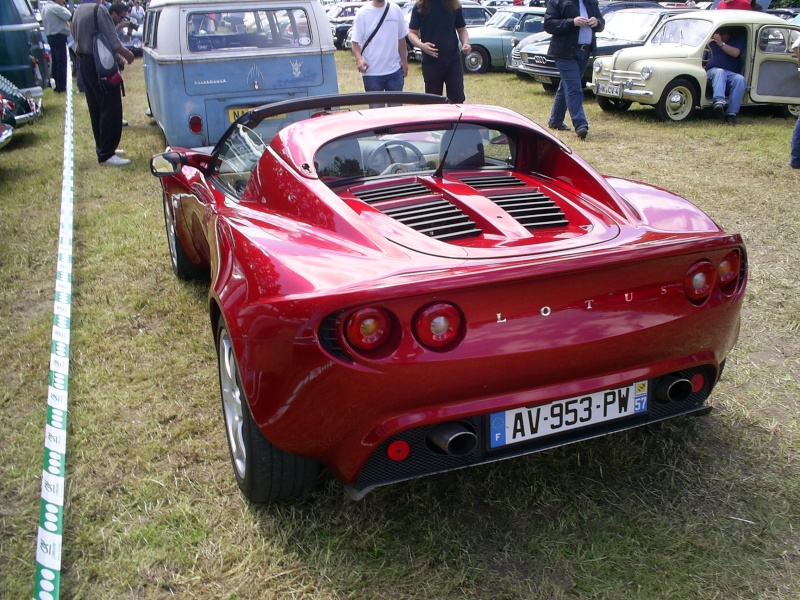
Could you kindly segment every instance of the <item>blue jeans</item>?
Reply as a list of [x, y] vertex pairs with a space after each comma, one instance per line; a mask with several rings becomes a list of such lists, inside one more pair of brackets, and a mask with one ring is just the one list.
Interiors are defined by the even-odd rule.
[[713, 98], [714, 103], [725, 102], [726, 92], [728, 96], [728, 104], [725, 111], [725, 115], [735, 115], [739, 112], [744, 94], [746, 90], [746, 82], [743, 76], [734, 72], [715, 67], [707, 70], [707, 79], [711, 81]]
[[398, 69], [396, 72], [386, 75], [363, 75], [362, 77], [365, 91], [402, 91], [404, 86], [404, 78], [402, 69]]
[[790, 163], [793, 168], [800, 168], [800, 117], [798, 117], [793, 133], [791, 143], [791, 159]]
[[557, 125], [564, 122], [567, 110], [569, 111], [573, 126], [576, 130], [581, 127], [589, 127], [583, 108], [583, 93], [582, 78], [590, 57], [590, 51], [578, 49], [574, 57], [570, 58], [563, 58], [555, 57], [555, 61], [561, 80], [554, 101], [549, 119], [549, 125]]

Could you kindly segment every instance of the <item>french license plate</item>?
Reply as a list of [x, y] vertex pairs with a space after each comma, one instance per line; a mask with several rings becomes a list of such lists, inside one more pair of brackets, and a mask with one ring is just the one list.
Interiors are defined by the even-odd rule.
[[616, 97], [621, 97], [621, 90], [619, 85], [601, 84], [597, 84], [597, 93], [601, 95]]
[[490, 448], [496, 448], [536, 439], [630, 416], [647, 412], [648, 404], [648, 381], [641, 381], [624, 387], [611, 389], [532, 407], [524, 407], [490, 415]]
[[548, 76], [537, 75], [534, 75], [533, 78], [536, 82], [550, 84], [552, 83], [552, 78]]

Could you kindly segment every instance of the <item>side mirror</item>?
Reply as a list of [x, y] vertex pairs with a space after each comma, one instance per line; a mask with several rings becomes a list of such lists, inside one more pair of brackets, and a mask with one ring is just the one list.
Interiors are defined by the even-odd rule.
[[178, 152], [164, 152], [166, 153], [157, 154], [151, 157], [150, 162], [150, 169], [152, 174], [158, 177], [162, 177], [174, 175], [180, 172], [183, 166], [187, 164], [186, 155]]

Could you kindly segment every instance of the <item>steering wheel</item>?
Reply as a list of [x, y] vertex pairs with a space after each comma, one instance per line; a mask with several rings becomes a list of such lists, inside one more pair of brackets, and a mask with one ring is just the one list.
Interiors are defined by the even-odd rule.
[[702, 56], [701, 60], [704, 67], [712, 57], [713, 54], [710, 42], [705, 45]]
[[[420, 150], [412, 144], [404, 140], [388, 140], [380, 146], [371, 151], [366, 160], [366, 167], [370, 168], [378, 159], [380, 152], [386, 152], [389, 159], [389, 163], [380, 174], [381, 175], [406, 172], [416, 167], [425, 168], [427, 163], [426, 159]], [[392, 147], [404, 148], [410, 150], [413, 155], [415, 160], [412, 162], [397, 162], [390, 151]]]

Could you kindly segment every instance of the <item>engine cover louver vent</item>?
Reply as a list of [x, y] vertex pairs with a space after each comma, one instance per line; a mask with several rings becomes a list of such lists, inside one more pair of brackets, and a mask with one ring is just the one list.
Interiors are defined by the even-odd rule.
[[[447, 241], [480, 235], [482, 232], [472, 220], [458, 207], [436, 194], [419, 182], [410, 182], [371, 190], [360, 190], [354, 193], [358, 198], [405, 225], [436, 240]], [[379, 206], [381, 202], [388, 202], [418, 197], [419, 201], [401, 206]]]
[[411, 197], [431, 195], [431, 191], [419, 182], [410, 182], [404, 184], [394, 185], [387, 187], [381, 187], [371, 190], [358, 191], [356, 195], [359, 199], [369, 204], [386, 200], [393, 200]]
[[482, 233], [473, 221], [456, 206], [441, 198], [435, 198], [427, 201], [399, 207], [382, 209], [382, 212], [409, 227], [434, 239], [445, 241], [449, 241], [461, 238], [476, 236]]
[[459, 180], [475, 189], [479, 189], [503, 187], [525, 187], [526, 183], [512, 175], [501, 174], [495, 175], [485, 175], [461, 177]]
[[531, 229], [568, 226], [568, 222], [564, 214], [555, 202], [539, 190], [531, 189], [522, 191], [503, 194], [490, 194], [486, 196], [494, 202], [513, 217], [526, 228]]

